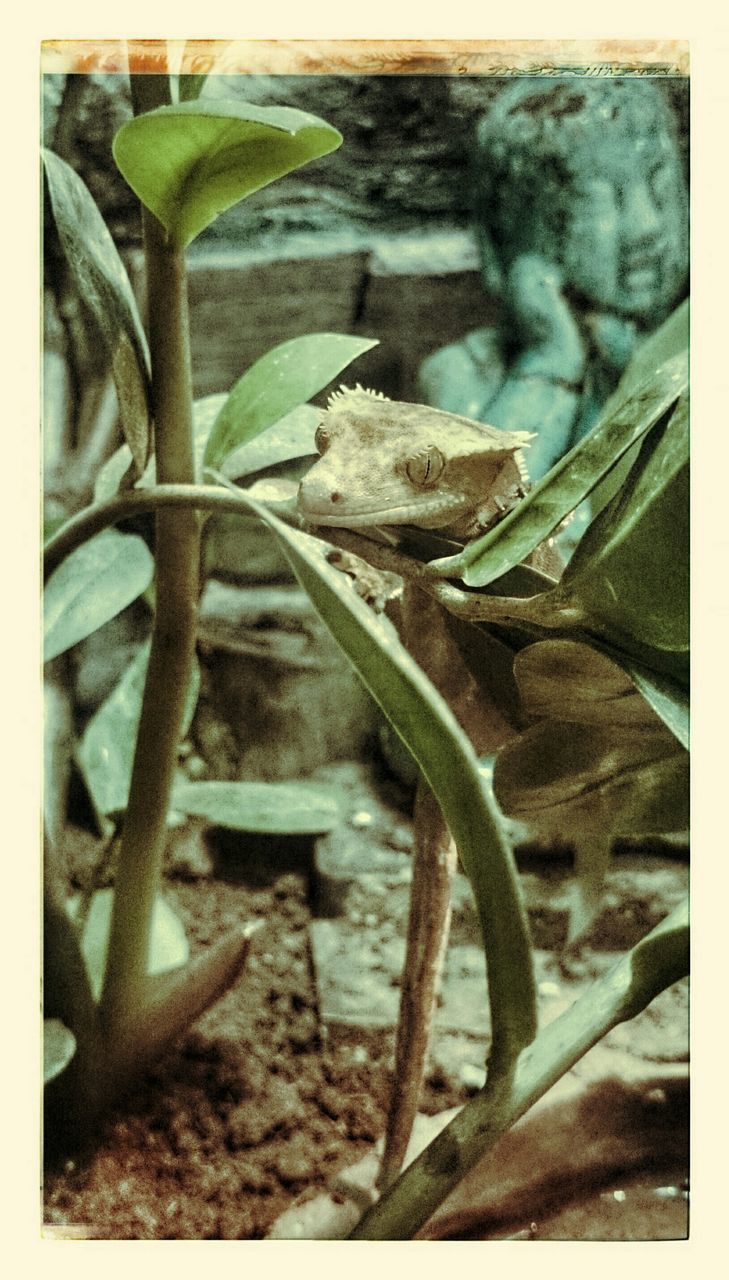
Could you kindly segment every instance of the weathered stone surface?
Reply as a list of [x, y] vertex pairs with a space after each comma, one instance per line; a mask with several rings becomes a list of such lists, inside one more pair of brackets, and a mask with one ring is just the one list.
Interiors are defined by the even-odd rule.
[[[364, 769], [352, 774], [349, 821], [316, 843], [312, 895], [316, 917], [309, 927], [321, 1022], [385, 1028], [396, 1024], [410, 891], [412, 827], [401, 813], [383, 804]], [[523, 890], [534, 944], [538, 992], [542, 1016], [548, 1019], [563, 1011], [585, 984], [614, 964], [617, 953], [635, 944], [682, 900], [689, 884], [686, 858], [670, 855], [672, 844], [655, 842], [656, 852], [624, 852], [614, 856], [603, 895], [603, 907], [579, 952], [565, 968], [559, 957], [566, 940], [574, 879], [567, 856], [518, 852]], [[452, 1077], [482, 1066], [484, 1038], [488, 1030], [485, 969], [479, 925], [469, 883], [460, 872], [454, 881], [452, 925], [431, 1061]]]
[[268, 249], [222, 245], [214, 251], [203, 247], [191, 253], [189, 268], [192, 347], [196, 397], [229, 389], [252, 362], [278, 343], [307, 332], [326, 331], [358, 334], [379, 339], [379, 345], [356, 360], [352, 379], [376, 388], [399, 400], [415, 397], [418, 367], [424, 358], [451, 335], [463, 333], [475, 318], [491, 323], [498, 313], [483, 295], [471, 235], [465, 230], [434, 232], [421, 228], [389, 233], [383, 231], [319, 237], [313, 241], [295, 236], [279, 247], [275, 258]]
[[229, 779], [237, 777], [279, 779], [301, 777], [332, 760], [360, 757], [376, 730], [380, 714], [302, 591], [293, 585], [244, 587], [212, 581], [206, 585], [201, 607], [201, 650], [205, 656], [201, 697], [192, 731], [212, 778]]

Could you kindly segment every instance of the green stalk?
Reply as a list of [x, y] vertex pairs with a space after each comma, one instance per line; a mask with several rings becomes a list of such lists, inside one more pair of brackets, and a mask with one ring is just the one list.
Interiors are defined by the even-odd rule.
[[[105, 981], [99, 1006], [106, 1033], [116, 1033], [132, 1018], [145, 986], [153, 908], [160, 881], [167, 830], [168, 807], [195, 644], [201, 524], [194, 510], [160, 511], [156, 518], [156, 613], [129, 797], [118, 864]], [[192, 391], [186, 275], [183, 251], [170, 244], [161, 223], [144, 208], [143, 221], [147, 277], [149, 343], [152, 368], [152, 393], [155, 423], [157, 479], [161, 483], [193, 483]], [[169, 102], [169, 83], [166, 76], [130, 77], [135, 114]]]

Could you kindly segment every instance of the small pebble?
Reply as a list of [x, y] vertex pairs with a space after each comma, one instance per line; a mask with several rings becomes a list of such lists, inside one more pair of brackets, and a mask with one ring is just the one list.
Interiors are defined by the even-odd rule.
[[365, 810], [357, 810], [350, 818], [350, 825], [355, 829], [362, 829], [370, 826], [373, 821], [373, 815], [369, 812]]
[[199, 780], [207, 775], [207, 766], [204, 760], [199, 755], [195, 754], [189, 757], [185, 764], [185, 770], [188, 777], [192, 780]]
[[557, 983], [550, 981], [543, 981], [538, 984], [538, 988], [539, 994], [546, 996], [559, 996], [561, 993], [561, 988]]
[[463, 1085], [469, 1088], [478, 1089], [482, 1088], [486, 1080], [486, 1070], [482, 1067], [469, 1063], [464, 1063], [460, 1070], [460, 1079]]

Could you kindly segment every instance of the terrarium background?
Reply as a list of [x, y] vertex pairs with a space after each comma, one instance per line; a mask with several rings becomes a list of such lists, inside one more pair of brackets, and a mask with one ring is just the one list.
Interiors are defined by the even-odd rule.
[[[337, 152], [281, 180], [221, 216], [193, 245], [189, 258], [195, 395], [227, 390], [251, 362], [279, 341], [315, 330], [360, 333], [379, 338], [380, 345], [357, 362], [357, 377], [395, 398], [413, 398], [418, 365], [432, 350], [497, 317], [498, 303], [484, 294], [471, 227], [471, 152], [477, 121], [506, 82], [495, 76], [323, 76], [210, 76], [203, 91], [206, 99], [233, 97], [256, 103], [293, 105], [321, 116], [343, 132], [344, 143]], [[130, 113], [127, 77], [91, 75], [44, 77], [44, 142], [72, 165], [88, 185], [137, 283], [141, 266], [139, 205], [111, 162], [111, 139]], [[668, 77], [659, 82], [674, 109], [684, 157], [688, 148], [688, 79]], [[52, 254], [54, 237], [51, 229], [47, 241]]]

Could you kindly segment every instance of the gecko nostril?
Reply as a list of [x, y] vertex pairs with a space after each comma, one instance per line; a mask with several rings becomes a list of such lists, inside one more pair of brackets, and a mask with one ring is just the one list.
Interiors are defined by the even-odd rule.
[[341, 501], [342, 494], [337, 491], [333, 491], [330, 495], [330, 500], [333, 505]]

